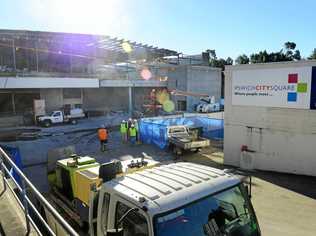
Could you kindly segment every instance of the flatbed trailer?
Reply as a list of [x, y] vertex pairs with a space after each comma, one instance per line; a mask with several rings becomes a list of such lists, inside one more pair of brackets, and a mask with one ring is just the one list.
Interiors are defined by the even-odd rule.
[[199, 136], [198, 133], [194, 133], [190, 132], [186, 126], [178, 125], [180, 126], [172, 126], [168, 127], [167, 133], [168, 135], [169, 146], [173, 151], [175, 154], [180, 155], [185, 151], [192, 151], [197, 152], [203, 148], [210, 146], [210, 140], [207, 139]]

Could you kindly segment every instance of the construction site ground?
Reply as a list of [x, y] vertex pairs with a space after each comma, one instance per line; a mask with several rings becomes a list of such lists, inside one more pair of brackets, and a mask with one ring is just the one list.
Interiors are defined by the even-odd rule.
[[[189, 161], [204, 164], [222, 169], [231, 167], [223, 165], [223, 160], [222, 143], [213, 141], [211, 147], [203, 150], [199, 153], [187, 153], [182, 157], [176, 159], [171, 153], [166, 150], [161, 150], [155, 146], [144, 144], [132, 145], [128, 143], [121, 143], [121, 137], [116, 126], [120, 121], [121, 117], [113, 120], [97, 119], [89, 128], [86, 132], [71, 132], [73, 131], [87, 128], [86, 121], [76, 126], [58, 126], [47, 129], [42, 129], [41, 133], [50, 133], [54, 135], [43, 136], [37, 139], [25, 141], [21, 140], [8, 142], [1, 142], [1, 144], [12, 146], [19, 147], [25, 168], [24, 171], [35, 185], [43, 192], [48, 190], [46, 174], [47, 151], [51, 149], [73, 145], [78, 155], [88, 155], [94, 157], [101, 163], [107, 162], [113, 159], [117, 159], [122, 160], [141, 156], [143, 152], [150, 156], [154, 159], [162, 162], [177, 161]], [[294, 175], [279, 173], [260, 171], [253, 171], [253, 179], [252, 200], [259, 222], [263, 236], [277, 236], [282, 235], [295, 236], [299, 235], [310, 236], [315, 235], [316, 229], [316, 177], [311, 177]], [[113, 126], [109, 135], [109, 140], [106, 152], [101, 152], [96, 133], [93, 129], [102, 123], [109, 124]], [[4, 217], [0, 211], [0, 219]]]

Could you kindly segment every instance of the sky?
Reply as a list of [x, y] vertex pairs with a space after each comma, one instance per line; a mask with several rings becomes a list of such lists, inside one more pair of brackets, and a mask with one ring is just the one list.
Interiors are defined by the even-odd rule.
[[234, 59], [241, 54], [250, 54], [259, 50], [276, 51], [281, 50], [285, 41], [294, 41], [301, 52], [302, 56], [307, 57], [316, 46], [316, 19], [315, 15], [316, 1], [311, 0], [196, 0], [0, 0], [0, 29], [18, 29], [61, 32], [102, 34], [125, 39], [174, 50], [187, 54], [199, 54], [207, 49], [215, 49], [218, 56], [225, 58], [229, 56]]

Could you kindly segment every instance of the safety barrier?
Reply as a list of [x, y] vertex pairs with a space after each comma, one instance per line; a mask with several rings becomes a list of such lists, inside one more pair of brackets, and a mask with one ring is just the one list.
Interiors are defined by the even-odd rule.
[[141, 119], [139, 123], [140, 137], [143, 143], [151, 144], [155, 144], [157, 146], [162, 149], [166, 148], [168, 144], [167, 129], [168, 126], [179, 125], [185, 125], [191, 127], [198, 127], [202, 128], [202, 137], [215, 140], [223, 140], [224, 132], [224, 119], [217, 119], [211, 118], [204, 116], [191, 116], [189, 117], [182, 117], [160, 118], [147, 118]]
[[[24, 212], [27, 231], [26, 234], [29, 234], [31, 229], [31, 224], [39, 236], [40, 235], [43, 235], [39, 228], [29, 214], [31, 209], [46, 229], [50, 235], [59, 236], [54, 233], [53, 229], [49, 226], [43, 217], [38, 210], [31, 201], [27, 195], [27, 190], [31, 192], [32, 194], [40, 203], [56, 220], [64, 229], [69, 235], [74, 236], [80, 236], [64, 219], [48, 201], [44, 197], [36, 188], [24, 174], [4, 151], [0, 146], [0, 172], [2, 176], [4, 185], [4, 192], [8, 188], [12, 193], [16, 199], [18, 203]], [[10, 184], [6, 176], [9, 176], [21, 195], [20, 199]], [[11, 167], [14, 171], [15, 175], [19, 175], [20, 185], [16, 180], [10, 170]]]

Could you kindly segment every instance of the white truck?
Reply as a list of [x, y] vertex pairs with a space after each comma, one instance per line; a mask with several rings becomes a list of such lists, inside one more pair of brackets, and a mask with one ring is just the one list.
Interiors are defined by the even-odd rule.
[[[54, 205], [61, 212], [68, 213], [67, 219], [77, 218], [74, 221], [84, 221], [88, 230], [79, 234], [95, 236], [173, 236], [177, 235], [188, 236], [261, 236], [259, 225], [249, 197], [249, 186], [245, 186], [242, 178], [229, 172], [202, 165], [185, 162], [181, 162], [163, 165], [151, 160], [137, 159], [120, 162], [105, 163], [101, 165], [95, 162], [89, 157], [77, 157], [61, 160], [57, 164], [57, 173], [55, 181], [60, 195], [54, 195]], [[61, 227], [58, 222], [48, 215], [46, 215], [49, 224], [54, 226], [56, 235], [65, 235], [65, 231]], [[73, 193], [70, 206], [64, 200], [63, 192], [67, 195]]]
[[210, 146], [210, 140], [201, 137], [196, 133], [189, 132], [188, 127], [183, 125], [177, 125], [175, 126], [168, 126], [167, 129], [167, 133], [169, 144], [169, 148], [177, 155], [181, 155], [184, 151], [188, 150], [197, 152], [201, 149]]
[[39, 125], [46, 127], [49, 127], [54, 124], [68, 123], [73, 124], [77, 124], [77, 120], [85, 117], [85, 115], [82, 109], [76, 108], [78, 109], [74, 109], [70, 110], [69, 114], [65, 114], [64, 111], [60, 110], [53, 111], [50, 115], [41, 116], [37, 117], [37, 121]]

